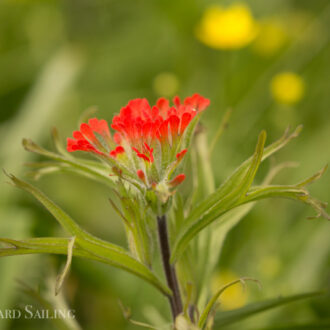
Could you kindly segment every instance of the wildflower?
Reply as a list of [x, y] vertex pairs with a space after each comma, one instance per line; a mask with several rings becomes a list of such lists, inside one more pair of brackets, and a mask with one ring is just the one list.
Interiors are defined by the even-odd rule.
[[[245, 305], [248, 297], [246, 290], [244, 290], [238, 285], [236, 286], [232, 286], [226, 289], [222, 294], [219, 299], [221, 304], [221, 308], [227, 310], [233, 309], [241, 307]], [[211, 282], [211, 289], [214, 294], [219, 290], [219, 288], [239, 278], [236, 274], [229, 270], [224, 270], [226, 271], [219, 272], [214, 275]]]
[[248, 7], [243, 4], [235, 4], [225, 9], [220, 6], [210, 6], [205, 12], [196, 30], [196, 35], [199, 40], [208, 46], [218, 49], [238, 49], [247, 45], [256, 37], [257, 31], [257, 25]]
[[107, 121], [93, 118], [86, 123], [81, 124], [79, 131], [73, 132], [73, 138], [67, 138], [67, 150], [71, 152], [79, 150], [89, 152], [102, 159], [111, 165], [114, 173], [140, 186], [157, 190], [157, 186], [167, 196], [168, 191], [183, 182], [185, 176], [182, 172], [172, 178], [186, 153], [188, 145], [184, 141], [185, 133], [192, 120], [209, 105], [209, 100], [197, 94], [195, 94], [181, 102], [178, 96], [173, 99], [174, 105], [170, 106], [169, 100], [163, 98], [159, 98], [155, 106], [151, 107], [146, 99], [133, 99], [112, 119], [111, 127], [115, 132], [112, 136]]
[[263, 21], [260, 25], [259, 31], [257, 36], [253, 43], [253, 48], [256, 53], [262, 56], [271, 56], [281, 49], [284, 45], [287, 40], [288, 36], [281, 22], [271, 19]]
[[290, 105], [294, 104], [300, 101], [303, 96], [304, 92], [304, 83], [302, 78], [298, 75], [292, 72], [282, 72], [273, 77], [270, 88], [273, 98], [279, 103]]

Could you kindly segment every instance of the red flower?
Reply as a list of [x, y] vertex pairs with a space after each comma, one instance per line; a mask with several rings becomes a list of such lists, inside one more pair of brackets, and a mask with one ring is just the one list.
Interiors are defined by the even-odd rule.
[[112, 123], [111, 127], [118, 132], [117, 139], [121, 140], [125, 139], [133, 146], [139, 149], [145, 144], [151, 145], [158, 140], [163, 144], [166, 143], [174, 144], [178, 137], [182, 135], [186, 128], [197, 113], [204, 110], [209, 104], [209, 100], [197, 94], [185, 99], [183, 105], [178, 97], [174, 97], [174, 106], [169, 106], [169, 101], [164, 98], [159, 98], [155, 106], [151, 107], [146, 99], [136, 99], [129, 102], [127, 106], [121, 109], [120, 114], [114, 117]]
[[[192, 97], [187, 97], [182, 104], [178, 96], [173, 99], [173, 106], [164, 98], [158, 99], [155, 106], [151, 107], [146, 99], [133, 99], [113, 118], [111, 128], [116, 131], [112, 138], [107, 121], [94, 118], [80, 126], [80, 130], [73, 133], [73, 138], [67, 138], [67, 151], [72, 152], [78, 150], [90, 152], [109, 160], [111, 164], [117, 166], [123, 173], [128, 172], [144, 183], [148, 182], [152, 185], [163, 180], [168, 180], [185, 155], [187, 149], [180, 150], [182, 137], [186, 129], [194, 117], [209, 105], [209, 100], [195, 93]], [[174, 186], [182, 182], [184, 178], [184, 173], [169, 181], [169, 186]]]

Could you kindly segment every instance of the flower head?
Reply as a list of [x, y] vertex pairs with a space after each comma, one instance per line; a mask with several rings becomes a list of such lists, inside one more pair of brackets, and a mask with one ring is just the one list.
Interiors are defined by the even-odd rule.
[[164, 192], [164, 185], [169, 189], [177, 186], [184, 180], [185, 175], [181, 173], [172, 178], [187, 151], [188, 143], [184, 139], [187, 128], [192, 122], [209, 104], [209, 100], [197, 94], [186, 98], [182, 103], [178, 96], [173, 99], [173, 106], [164, 98], [158, 99], [155, 106], [151, 107], [146, 99], [133, 99], [112, 119], [111, 127], [114, 131], [113, 136], [106, 121], [93, 118], [86, 123], [81, 124], [79, 131], [73, 132], [73, 138], [67, 138], [67, 151], [72, 152], [78, 150], [90, 152], [106, 161], [115, 169], [115, 173], [148, 188], [154, 188], [161, 183]]
[[304, 89], [304, 82], [302, 78], [298, 75], [292, 72], [283, 72], [278, 74], [272, 79], [270, 89], [271, 87], [271, 92], [274, 99], [279, 103], [290, 105], [298, 102], [303, 97]]
[[196, 30], [196, 34], [198, 39], [205, 44], [213, 48], [220, 49], [238, 49], [247, 45], [256, 37], [257, 31], [257, 26], [248, 7], [243, 4], [235, 4], [224, 9], [222, 6], [210, 6], [205, 12]]

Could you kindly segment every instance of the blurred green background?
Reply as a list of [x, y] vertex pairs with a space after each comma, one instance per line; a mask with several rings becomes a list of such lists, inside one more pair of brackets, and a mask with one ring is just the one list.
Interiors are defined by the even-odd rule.
[[[328, 0], [251, 0], [244, 3], [257, 31], [250, 41], [234, 50], [211, 47], [197, 38], [197, 31], [206, 9], [213, 4], [229, 8], [233, 1], [133, 0], [84, 0], [1, 0], [0, 8], [0, 166], [22, 177], [26, 171], [22, 164], [35, 159], [21, 148], [21, 139], [28, 136], [45, 147], [51, 147], [50, 128], [56, 125], [63, 138], [71, 135], [82, 112], [91, 105], [99, 107], [98, 117], [110, 120], [131, 98], [146, 97], [152, 104], [160, 96], [171, 97], [178, 94], [182, 98], [197, 92], [211, 100], [211, 107], [204, 113], [202, 121], [210, 137], [215, 133], [226, 110], [231, 107], [233, 111], [229, 126], [211, 156], [218, 185], [253, 151], [259, 131], [264, 128], [268, 132], [268, 143], [279, 137], [287, 126], [305, 125], [302, 134], [275, 157], [276, 163], [287, 160], [300, 162], [300, 167], [283, 171], [276, 179], [278, 183], [294, 183], [315, 172], [329, 162], [330, 126], [329, 105], [330, 91], [330, 5]], [[306, 206], [280, 200], [261, 202], [227, 237], [219, 262], [219, 275], [223, 272], [232, 276], [251, 276], [262, 281], [263, 289], [250, 288], [229, 298], [228, 305], [270, 297], [329, 287], [330, 282], [330, 251], [329, 224], [324, 219], [306, 220], [314, 212]], [[88, 261], [75, 259], [63, 293], [67, 304], [76, 311], [77, 320], [83, 329], [138, 329], [124, 319], [117, 302], [120, 297], [123, 304], [131, 308], [135, 319], [150, 322], [168, 318], [167, 301], [142, 281], [113, 268]], [[67, 174], [55, 174], [41, 178], [37, 185], [93, 234], [122, 245], [126, 244], [122, 224], [108, 202], [109, 190], [84, 178]], [[37, 306], [37, 302], [25, 294], [16, 281], [21, 280], [47, 295], [48, 280], [66, 260], [55, 256], [24, 256], [0, 259], [0, 309], [15, 308], [29, 304]], [[29, 196], [6, 184], [2, 175], [0, 195], [0, 236], [15, 238], [60, 235], [59, 228], [50, 215]], [[256, 317], [230, 329], [256, 329], [289, 321], [301, 322], [330, 317], [330, 302], [325, 297], [308, 302], [299, 303]], [[53, 325], [47, 320], [0, 320], [0, 329], [48, 329]], [[327, 172], [324, 177], [310, 188], [313, 195], [325, 201], [330, 201], [330, 176]], [[279, 82], [279, 95], [274, 90], [274, 77], [283, 72], [292, 72], [296, 80]], [[301, 90], [288, 101], [280, 97], [294, 92], [300, 86]], [[262, 166], [264, 173], [269, 167], [269, 163]]]

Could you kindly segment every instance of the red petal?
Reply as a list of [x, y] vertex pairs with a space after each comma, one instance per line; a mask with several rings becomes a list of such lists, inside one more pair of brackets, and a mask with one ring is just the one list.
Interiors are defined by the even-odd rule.
[[113, 138], [116, 144], [120, 144], [122, 140], [121, 134], [116, 132], [113, 136]]
[[143, 171], [144, 170], [138, 169], [140, 170], [136, 170], [138, 171], [136, 172], [138, 177], [144, 182], [145, 182], [145, 175]]
[[146, 143], [144, 143], [145, 148], [150, 152], [154, 151], [152, 150], [154, 149], [150, 148], [150, 146]]
[[104, 119], [100, 120], [99, 120], [96, 118], [90, 118], [88, 122], [92, 130], [95, 131], [100, 134], [110, 136], [110, 132], [109, 129], [108, 124]]
[[163, 140], [167, 139], [168, 135], [168, 120], [166, 120], [160, 125], [159, 130], [159, 131], [161, 135], [162, 140]]
[[177, 153], [176, 157], [179, 162], [183, 159], [184, 155], [187, 153], [187, 149], [183, 149], [181, 152]]
[[121, 146], [117, 146], [115, 149], [110, 152], [110, 156], [114, 158], [115, 158], [119, 155], [117, 154], [121, 154], [125, 152], [125, 149]]
[[179, 117], [172, 115], [169, 119], [170, 127], [172, 136], [176, 136], [178, 133], [180, 121]]
[[141, 153], [137, 153], [137, 155], [138, 157], [143, 159], [144, 160], [148, 162], [150, 162], [150, 160], [146, 155]]
[[192, 115], [191, 114], [186, 112], [187, 113], [184, 113], [181, 119], [180, 135], [182, 135], [182, 134], [186, 128], [189, 124], [192, 118]]
[[187, 97], [184, 101], [184, 104], [192, 106], [195, 110], [200, 111], [204, 110], [210, 103], [209, 99], [207, 99], [196, 93], [197, 94], [193, 94], [191, 97]]
[[125, 152], [125, 149], [121, 146], [117, 146], [116, 149], [115, 148], [117, 154], [120, 154]]
[[175, 187], [180, 184], [185, 180], [185, 174], [180, 174], [176, 176], [173, 180], [169, 182], [169, 184], [171, 187]]
[[176, 95], [173, 99], [173, 103], [174, 103], [176, 107], [179, 107], [181, 103], [180, 98], [177, 96]]
[[80, 126], [80, 130], [83, 135], [88, 139], [93, 142], [97, 140], [92, 130], [88, 124], [84, 123], [83, 122]]
[[157, 107], [164, 113], [169, 109], [169, 101], [166, 99], [162, 97], [158, 99], [156, 103]]
[[71, 138], [67, 138], [67, 150], [68, 152], [72, 152], [76, 150], [75, 148], [76, 144], [76, 140], [75, 140]]
[[74, 131], [73, 133], [73, 137], [78, 140], [83, 139], [81, 140], [85, 139], [83, 135], [80, 131]]

